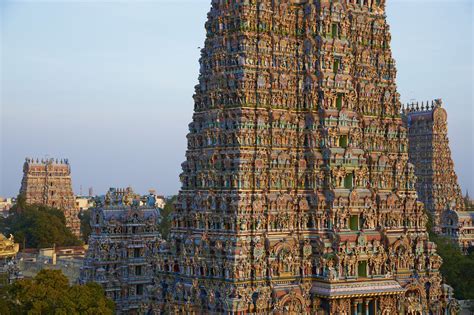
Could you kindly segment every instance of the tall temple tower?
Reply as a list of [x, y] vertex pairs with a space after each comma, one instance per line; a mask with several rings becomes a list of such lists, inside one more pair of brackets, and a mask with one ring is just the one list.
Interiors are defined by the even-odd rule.
[[80, 221], [78, 217], [79, 210], [75, 207], [75, 197], [72, 189], [71, 170], [68, 160], [46, 159], [41, 160], [26, 158], [23, 169], [23, 177], [20, 192], [26, 199], [26, 204], [40, 204], [57, 208], [63, 210], [66, 218], [66, 224], [76, 236], [80, 236]]
[[284, 314], [366, 314], [426, 313], [441, 314], [448, 306], [443, 292], [439, 268], [442, 262], [426, 232], [427, 219], [421, 202], [417, 202], [414, 168], [408, 161], [408, 138], [400, 113], [401, 106], [395, 82], [396, 71], [390, 48], [390, 32], [386, 21], [384, 0], [213, 0], [206, 27], [207, 36], [200, 60], [200, 74], [194, 97], [195, 105], [193, 120], [189, 126], [187, 158], [183, 164], [182, 183], [174, 215], [169, 252], [156, 258], [160, 281], [157, 289], [158, 307], [171, 313]]
[[417, 177], [416, 189], [420, 200], [424, 203], [427, 210], [433, 215], [435, 231], [455, 239], [464, 250], [474, 245], [474, 213], [467, 211], [454, 167], [449, 144], [447, 122], [447, 112], [442, 106], [442, 101], [438, 99], [432, 102], [412, 104], [407, 105], [403, 110], [403, 114], [409, 133], [409, 161], [415, 165], [415, 173]]
[[107, 196], [95, 198], [96, 205], [91, 211], [91, 220], [90, 224], [92, 231], [89, 240], [89, 246], [81, 272], [79, 282], [83, 284], [90, 282], [99, 283], [104, 289], [107, 296], [116, 303], [116, 314], [146, 314], [150, 303], [150, 297], [148, 288], [152, 285], [154, 277], [153, 260], [162, 242], [161, 236], [158, 230], [161, 219], [160, 210], [155, 206], [156, 201], [153, 195], [148, 196], [145, 204], [141, 205], [141, 197], [130, 188], [109, 189]]

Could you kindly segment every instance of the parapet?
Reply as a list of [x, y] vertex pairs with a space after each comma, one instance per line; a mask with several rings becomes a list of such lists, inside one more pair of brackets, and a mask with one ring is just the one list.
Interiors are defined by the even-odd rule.
[[30, 165], [40, 166], [45, 165], [43, 166], [50, 165], [54, 165], [52, 164], [59, 165], [68, 165], [69, 167], [69, 161], [68, 159], [42, 158], [41, 159], [37, 158], [32, 158], [28, 157], [26, 158], [25, 159], [25, 164]]
[[424, 113], [432, 111], [437, 108], [441, 108], [443, 103], [441, 99], [435, 99], [435, 100], [423, 102], [414, 102], [403, 105], [401, 110], [403, 115], [409, 115], [413, 113]]

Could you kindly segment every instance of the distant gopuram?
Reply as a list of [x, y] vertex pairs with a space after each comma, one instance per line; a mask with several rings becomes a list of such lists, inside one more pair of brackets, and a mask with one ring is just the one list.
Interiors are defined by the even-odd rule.
[[39, 160], [26, 158], [23, 168], [23, 177], [21, 185], [20, 192], [26, 199], [26, 204], [39, 204], [60, 209], [64, 211], [67, 226], [76, 236], [80, 236], [80, 220], [78, 217], [79, 211], [76, 207], [75, 202], [75, 198], [72, 187], [71, 174], [71, 169], [68, 160], [46, 159]]
[[459, 185], [452, 158], [449, 144], [447, 122], [447, 112], [442, 106], [442, 101], [438, 99], [432, 102], [408, 104], [403, 110], [403, 115], [409, 131], [409, 161], [415, 165], [415, 173], [417, 177], [416, 189], [420, 200], [424, 203], [426, 208], [433, 216], [434, 230], [439, 233], [454, 239], [464, 251], [474, 245], [474, 212], [467, 211], [461, 189]]
[[157, 309], [169, 314], [446, 314], [454, 304], [448, 301], [439, 271], [442, 262], [434, 244], [428, 241], [423, 203], [417, 201], [415, 169], [408, 161], [407, 131], [400, 113], [401, 105], [395, 82], [396, 70], [390, 47], [391, 36], [386, 21], [384, 0], [213, 0], [206, 25], [207, 37], [201, 53], [199, 83], [196, 87], [193, 120], [189, 126], [188, 147], [181, 177], [182, 185], [174, 212], [168, 252], [157, 257]]

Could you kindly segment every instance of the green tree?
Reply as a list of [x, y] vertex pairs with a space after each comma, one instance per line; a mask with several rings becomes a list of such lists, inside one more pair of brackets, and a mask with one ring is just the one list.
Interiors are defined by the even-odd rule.
[[461, 300], [474, 299], [474, 253], [470, 252], [468, 255], [463, 255], [458, 245], [448, 238], [432, 233], [433, 221], [431, 214], [427, 213], [428, 217], [427, 229], [428, 229], [431, 241], [437, 245], [437, 253], [442, 257], [443, 261], [440, 271], [446, 283], [453, 287], [455, 297]]
[[92, 210], [82, 210], [79, 215], [80, 220], [81, 224], [80, 226], [83, 242], [87, 243], [92, 230], [90, 225], [91, 211]]
[[453, 243], [453, 241], [444, 237], [432, 234], [430, 237], [431, 241], [435, 242], [437, 246], [437, 253], [443, 258], [443, 263], [440, 270], [447, 284], [453, 287], [455, 296], [459, 300], [474, 299], [474, 254], [470, 253], [467, 255], [463, 255], [461, 251], [457, 245]]
[[41, 205], [26, 205], [22, 196], [19, 196], [17, 204], [10, 210], [10, 216], [6, 218], [0, 218], [0, 230], [4, 235], [13, 234], [17, 242], [27, 247], [36, 248], [52, 247], [54, 244], [58, 246], [70, 246], [81, 245], [82, 243], [66, 226], [66, 220], [64, 214], [61, 210]]
[[161, 212], [162, 220], [160, 224], [160, 232], [163, 238], [167, 240], [169, 235], [169, 233], [171, 226], [171, 213], [175, 210], [174, 205], [177, 199], [177, 196], [172, 196], [174, 197], [169, 198], [166, 203], [164, 208]]
[[41, 270], [34, 279], [21, 280], [2, 288], [0, 299], [0, 310], [1, 314], [65, 314], [113, 314], [114, 310], [114, 303], [105, 297], [103, 289], [100, 285], [93, 283], [82, 286], [78, 285], [70, 286], [67, 279], [60, 271], [54, 270]]

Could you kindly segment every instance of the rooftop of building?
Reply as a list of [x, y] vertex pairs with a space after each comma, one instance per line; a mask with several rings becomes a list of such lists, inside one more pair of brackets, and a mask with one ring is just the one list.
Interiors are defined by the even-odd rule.
[[41, 166], [42, 165], [69, 165], [69, 160], [64, 158], [63, 159], [53, 158], [40, 158], [42, 159], [36, 158], [28, 158], [28, 156], [25, 160], [25, 163], [29, 165], [37, 165]]
[[436, 99], [431, 101], [414, 102], [403, 105], [402, 106], [402, 114], [409, 116], [414, 116], [421, 115], [430, 114], [437, 108], [441, 108], [443, 104], [442, 100], [440, 99]]

